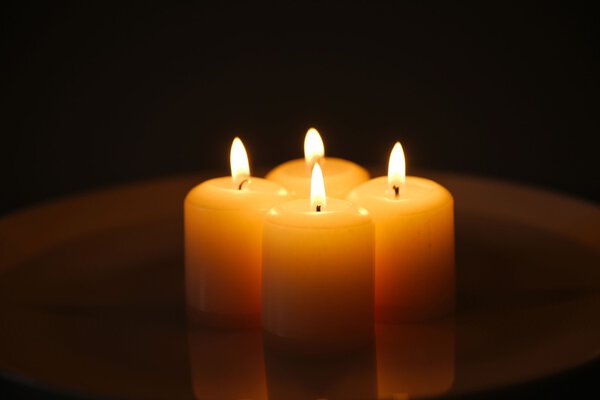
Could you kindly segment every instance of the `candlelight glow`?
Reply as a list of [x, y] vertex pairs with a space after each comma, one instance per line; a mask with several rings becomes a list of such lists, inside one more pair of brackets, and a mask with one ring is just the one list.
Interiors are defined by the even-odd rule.
[[405, 158], [402, 146], [399, 142], [396, 142], [394, 146], [389, 159], [388, 172], [388, 183], [390, 190], [392, 190], [396, 197], [400, 195], [403, 189], [405, 182], [406, 178], [405, 165]]
[[306, 162], [308, 166], [312, 168], [314, 164], [324, 157], [324, 145], [321, 137], [318, 131], [314, 128], [310, 128], [307, 132], [305, 137], [304, 146], [304, 153]]
[[311, 201], [311, 208], [317, 211], [323, 211], [326, 205], [326, 197], [324, 181], [322, 171], [320, 166], [318, 162], [316, 162], [312, 170], [310, 199]]
[[249, 180], [250, 174], [249, 163], [247, 153], [241, 140], [237, 136], [232, 143], [230, 154], [230, 162], [232, 179], [235, 187], [241, 190], [244, 182]]

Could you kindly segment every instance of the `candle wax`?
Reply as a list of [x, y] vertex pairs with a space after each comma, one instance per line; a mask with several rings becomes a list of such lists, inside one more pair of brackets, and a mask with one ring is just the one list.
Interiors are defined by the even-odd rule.
[[327, 203], [322, 212], [313, 211], [308, 199], [296, 200], [280, 204], [268, 213], [264, 227], [263, 254], [263, 287], [262, 324], [268, 340], [273, 345], [306, 353], [333, 353], [373, 342], [374, 243], [372, 222], [364, 210], [359, 211], [348, 201], [327, 198]]
[[454, 308], [455, 267], [454, 248], [453, 198], [445, 188], [429, 179], [408, 176], [398, 198], [388, 187], [388, 177], [375, 178], [359, 186], [350, 193], [348, 199], [357, 205], [368, 210], [375, 224], [376, 284], [375, 294], [376, 320], [385, 322], [425, 320], [438, 317], [452, 312]]
[[[352, 162], [340, 158], [324, 157], [318, 161], [323, 171], [325, 186], [327, 189], [327, 195], [336, 198], [343, 198], [356, 186], [368, 180], [369, 176], [368, 172], [362, 167]], [[308, 165], [304, 159], [296, 159], [284, 163], [271, 170], [265, 178], [278, 183], [286, 188], [292, 197], [299, 198], [309, 198], [311, 182], [310, 181], [312, 168]]]
[[272, 182], [254, 177], [244, 184], [241, 190], [234, 184], [231, 176], [209, 180], [193, 188], [186, 197], [184, 206], [186, 289], [188, 307], [192, 321], [221, 326], [259, 326], [260, 317], [262, 226], [265, 213], [273, 206], [287, 197], [286, 191], [280, 186]]

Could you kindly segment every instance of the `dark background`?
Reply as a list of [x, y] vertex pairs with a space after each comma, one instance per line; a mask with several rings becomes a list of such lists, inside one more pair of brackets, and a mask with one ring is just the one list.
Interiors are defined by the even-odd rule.
[[[398, 4], [316, 5], [227, 6], [195, 4], [165, 5], [42, 4], [22, 2], [2, 3], [2, 54], [0, 130], [0, 215], [48, 199], [103, 186], [208, 169], [227, 171], [230, 141], [240, 134], [249, 152], [252, 166], [270, 167], [292, 158], [301, 157], [304, 133], [309, 126], [316, 126], [324, 137], [327, 154], [347, 158], [366, 165], [385, 165], [394, 140], [402, 140], [409, 168], [431, 168], [504, 178], [599, 201], [598, 136], [598, 14], [572, 3], [531, 6], [501, 2], [475, 6]], [[527, 397], [578, 393], [600, 375], [598, 365], [520, 389]]]
[[572, 4], [531, 7], [504, 2], [477, 6], [363, 5], [238, 7], [191, 5], [131, 6], [30, 4], [3, 4], [2, 63], [1, 151], [2, 191], [0, 213], [39, 201], [100, 186], [208, 169], [227, 169], [229, 146], [234, 135], [241, 135], [248, 149], [252, 165], [269, 167], [302, 155], [303, 136], [308, 126], [315, 125], [325, 138], [327, 153], [370, 165], [385, 165], [394, 140], [403, 141], [409, 168], [433, 168], [506, 178], [598, 200], [598, 172], [598, 148], [592, 144], [598, 133], [598, 20], [595, 13]]

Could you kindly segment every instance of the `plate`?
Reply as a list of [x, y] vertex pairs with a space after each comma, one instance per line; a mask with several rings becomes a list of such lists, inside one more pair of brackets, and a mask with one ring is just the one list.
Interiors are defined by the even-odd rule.
[[81, 396], [121, 398], [287, 398], [378, 398], [459, 395], [528, 381], [572, 368], [600, 357], [600, 210], [596, 205], [565, 196], [507, 182], [447, 173], [424, 173], [449, 188], [456, 200], [457, 275], [457, 313], [454, 319], [426, 324], [378, 325], [375, 347], [332, 360], [290, 359], [263, 349], [260, 331], [186, 331], [183, 284], [182, 231], [182, 199], [190, 188], [211, 174], [168, 179], [96, 191], [52, 202], [9, 215], [0, 220], [0, 375], [32, 385]]

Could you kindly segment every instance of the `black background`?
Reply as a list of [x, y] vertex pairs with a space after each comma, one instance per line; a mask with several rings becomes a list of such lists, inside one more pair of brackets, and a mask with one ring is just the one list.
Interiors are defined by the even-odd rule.
[[[432, 168], [503, 178], [560, 191], [598, 201], [598, 91], [598, 15], [573, 3], [529, 6], [504, 2], [475, 5], [373, 4], [368, 2], [327, 7], [321, 4], [245, 6], [191, 4], [179, 5], [46, 4], [2, 3], [2, 83], [0, 133], [0, 214], [56, 197], [101, 186], [210, 169], [227, 171], [229, 147], [234, 134], [242, 137], [249, 152], [252, 166], [271, 167], [288, 159], [301, 157], [304, 132], [313, 125], [323, 134], [328, 155], [344, 157], [366, 165], [384, 165], [395, 140], [403, 141], [409, 168]], [[567, 392], [577, 394], [598, 375], [598, 365], [523, 389], [531, 397]]]
[[348, 158], [367, 165], [384, 165], [395, 139], [403, 141], [409, 167], [433, 168], [500, 177], [545, 187], [597, 200], [599, 184], [596, 139], [598, 132], [597, 16], [589, 10], [560, 4], [526, 8], [505, 2], [475, 6], [342, 5], [337, 7], [311, 6], [227, 7], [195, 5], [172, 6], [140, 4], [136, 6], [19, 4], [4, 5], [2, 45], [3, 49], [1, 146], [2, 193], [0, 211], [5, 212], [38, 201], [99, 186], [207, 169], [227, 169], [229, 147], [234, 134], [243, 137], [254, 166], [270, 167], [286, 160], [301, 157], [304, 132], [314, 124], [324, 136], [328, 154]]

